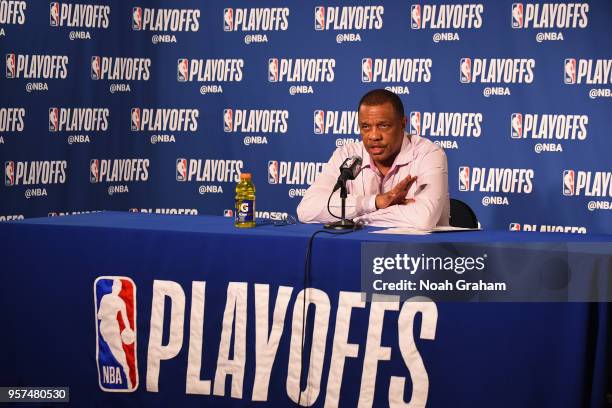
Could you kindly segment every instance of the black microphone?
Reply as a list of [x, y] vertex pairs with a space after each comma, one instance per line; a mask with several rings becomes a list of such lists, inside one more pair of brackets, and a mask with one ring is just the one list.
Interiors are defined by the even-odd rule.
[[361, 170], [362, 162], [362, 158], [358, 156], [353, 156], [346, 159], [345, 160], [340, 167], [340, 174], [337, 181], [336, 185], [334, 187], [333, 191], [335, 191], [341, 187], [346, 181], [355, 179]]

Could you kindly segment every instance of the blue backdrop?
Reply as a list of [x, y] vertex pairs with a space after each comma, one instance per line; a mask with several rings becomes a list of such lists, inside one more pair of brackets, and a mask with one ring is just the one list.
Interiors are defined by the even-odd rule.
[[610, 164], [609, 118], [612, 111], [611, 2], [601, 0], [584, 3], [519, 3], [491, 1], [477, 3], [343, 2], [283, 2], [161, 1], [33, 2], [0, 0], [0, 157], [3, 179], [0, 189], [0, 220], [100, 210], [125, 210], [200, 214], [231, 214], [235, 184], [241, 172], [252, 172], [257, 190], [257, 210], [261, 219], [294, 213], [299, 199], [336, 146], [359, 139], [355, 110], [360, 96], [372, 88], [387, 87], [401, 95], [411, 128], [445, 147], [449, 162], [450, 195], [470, 203], [485, 228], [581, 232], [612, 232], [612, 170]]

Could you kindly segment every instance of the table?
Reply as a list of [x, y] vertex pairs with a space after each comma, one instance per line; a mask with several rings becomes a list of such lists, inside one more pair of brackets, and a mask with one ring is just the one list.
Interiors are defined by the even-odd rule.
[[[603, 406], [610, 362], [610, 308], [608, 303], [444, 303], [418, 302], [361, 303], [359, 271], [361, 242], [558, 242], [566, 240], [611, 241], [610, 237], [489, 231], [408, 237], [371, 234], [364, 230], [342, 236], [318, 235], [313, 240], [308, 296], [307, 325], [303, 330], [304, 264], [308, 239], [320, 225], [262, 226], [247, 230], [234, 229], [231, 219], [211, 216], [172, 216], [108, 212], [75, 216], [32, 219], [0, 224], [0, 254], [3, 283], [0, 288], [1, 325], [4, 335], [0, 336], [0, 386], [70, 386], [70, 401], [79, 406], [290, 406], [292, 399], [311, 406], [400, 406], [412, 400], [412, 406], [532, 407]], [[104, 308], [117, 316], [127, 365], [117, 356], [115, 368], [97, 366], [99, 361], [113, 361], [113, 329]], [[112, 288], [115, 281], [104, 276], [122, 276], [118, 298]], [[136, 330], [133, 343], [123, 328], [128, 325]], [[126, 305], [127, 325], [121, 311], [119, 297]], [[133, 392], [120, 392], [132, 382]], [[302, 367], [302, 395], [298, 392]]]

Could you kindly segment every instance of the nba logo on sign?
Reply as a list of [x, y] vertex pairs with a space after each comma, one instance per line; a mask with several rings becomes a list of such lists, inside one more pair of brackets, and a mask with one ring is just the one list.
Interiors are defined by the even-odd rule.
[[12, 161], [6, 161], [5, 164], [5, 185], [8, 186], [13, 186], [15, 181], [14, 176], [15, 178], [14, 171], [14, 162]]
[[134, 30], [138, 30], [138, 31], [142, 29], [142, 8], [140, 7], [133, 7], [132, 18], [132, 29]]
[[314, 133], [317, 134], [323, 134], [324, 132], [324, 111], [322, 110], [315, 110], [314, 113]]
[[315, 7], [315, 30], [322, 31], [320, 30], [325, 30], [325, 7], [321, 6], [317, 6], [319, 7]]
[[460, 61], [460, 82], [463, 83], [467, 83], [471, 82], [471, 59], [469, 58], [462, 58]]
[[137, 208], [131, 208], [130, 207], [129, 212], [134, 213], [138, 213], [139, 211], [139, 209]]
[[278, 59], [276, 58], [270, 58], [268, 62], [268, 81], [271, 82], [277, 82], [278, 80]]
[[177, 68], [177, 80], [180, 82], [187, 82], [188, 78], [188, 60], [186, 59], [178, 59]]
[[412, 5], [411, 8], [411, 28], [414, 29], [420, 29], [421, 27], [421, 6], [419, 5]]
[[100, 71], [100, 57], [98, 56], [93, 56], [91, 59], [91, 76], [92, 80], [98, 80], [101, 78]]
[[49, 108], [49, 131], [53, 132], [57, 132], [59, 129], [58, 122], [58, 108], [54, 107], [53, 108]]
[[272, 160], [268, 162], [268, 183], [271, 184], [278, 184], [279, 180], [278, 171], [278, 161]]
[[233, 110], [231, 109], [224, 109], [223, 114], [223, 122], [224, 132], [231, 132], [233, 128]]
[[180, 158], [176, 160], [176, 180], [179, 181], [186, 181], [187, 179], [187, 160], [183, 158]]
[[99, 182], [99, 160], [97, 159], [91, 159], [90, 162], [90, 183], [95, 183]]
[[566, 196], [570, 196], [574, 195], [575, 189], [575, 172], [572, 170], [564, 170], [563, 173], [563, 195]]
[[363, 58], [362, 61], [362, 82], [372, 82], [372, 59], [370, 58]]
[[421, 113], [417, 111], [414, 111], [410, 113], [410, 118], [409, 131], [411, 135], [420, 135], [421, 133]]
[[96, 330], [96, 357], [100, 388], [104, 391], [111, 392], [134, 392], [138, 386], [137, 354], [136, 305], [136, 286], [130, 278], [118, 276], [103, 276], [97, 278], [94, 283], [95, 314]]
[[59, 9], [59, 3], [55, 2], [51, 2], [50, 5], [50, 26], [55, 27], [59, 26], [60, 22]]
[[509, 228], [510, 231], [521, 231], [521, 225], [517, 223], [510, 223]]
[[224, 16], [223, 27], [224, 31], [233, 31], [233, 9], [229, 8], [225, 8], [227, 9], [224, 9]]
[[523, 136], [522, 119], [522, 114], [520, 113], [513, 113], [511, 116], [511, 138], [522, 138]]
[[134, 131], [138, 131], [140, 130], [141, 116], [140, 108], [132, 108], [131, 111], [131, 130]]
[[15, 54], [13, 53], [9, 53], [11, 54], [6, 54], [6, 59], [5, 57], [6, 65], [6, 78], [14, 78], [16, 77], [16, 73]]
[[459, 191], [469, 191], [470, 189], [470, 182], [469, 180], [470, 168], [466, 166], [462, 166], [460, 167], [459, 168]]
[[576, 60], [573, 58], [567, 58], [569, 59], [565, 59], [564, 66], [564, 83], [567, 84], [575, 84], [576, 82]]
[[511, 22], [512, 28], [518, 29], [523, 27], [523, 4], [519, 3], [515, 3], [513, 4], [512, 5], [512, 18]]

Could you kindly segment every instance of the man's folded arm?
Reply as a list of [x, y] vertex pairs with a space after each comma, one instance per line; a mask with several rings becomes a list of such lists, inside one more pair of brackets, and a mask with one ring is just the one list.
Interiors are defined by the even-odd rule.
[[423, 229], [429, 229], [436, 226], [448, 201], [448, 174], [446, 157], [441, 150], [436, 150], [427, 155], [424, 159], [428, 169], [422, 174], [417, 174], [416, 191], [412, 200], [407, 204], [398, 204], [363, 215], [358, 219], [372, 226], [389, 227], [411, 227]]

